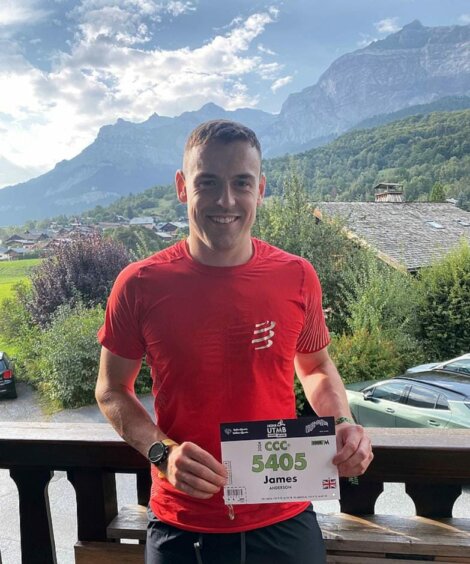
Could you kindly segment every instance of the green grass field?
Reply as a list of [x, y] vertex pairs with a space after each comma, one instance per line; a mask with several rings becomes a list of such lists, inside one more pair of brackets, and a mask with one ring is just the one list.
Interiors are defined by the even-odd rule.
[[10, 261], [0, 262], [0, 301], [12, 295], [12, 288], [18, 282], [26, 280], [29, 272], [40, 263], [41, 259], [26, 259], [24, 260]]
[[[26, 259], [24, 260], [0, 262], [0, 302], [4, 299], [12, 295], [13, 287], [16, 283], [27, 280], [27, 276], [31, 269], [38, 265], [42, 259]], [[6, 350], [10, 356], [16, 355], [18, 351], [9, 343], [6, 342], [0, 333], [0, 350]]]

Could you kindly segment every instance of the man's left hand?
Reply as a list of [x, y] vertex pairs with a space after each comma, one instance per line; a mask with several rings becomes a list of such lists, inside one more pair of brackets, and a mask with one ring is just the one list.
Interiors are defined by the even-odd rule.
[[365, 472], [372, 460], [373, 456], [370, 440], [362, 426], [348, 423], [342, 423], [336, 427], [337, 453], [332, 462], [337, 466], [340, 477], [353, 477], [361, 475]]

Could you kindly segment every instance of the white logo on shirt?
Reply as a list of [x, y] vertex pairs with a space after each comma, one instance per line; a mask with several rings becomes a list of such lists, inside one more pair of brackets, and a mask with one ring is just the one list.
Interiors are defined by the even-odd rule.
[[[272, 337], [276, 334], [273, 330], [277, 323], [273, 321], [266, 321], [261, 323], [256, 324], [253, 334], [255, 338], [252, 339], [252, 344], [263, 343], [259, 346], [255, 346], [255, 350], [265, 349], [271, 347], [273, 344]], [[258, 338], [257, 335], [262, 335]]]

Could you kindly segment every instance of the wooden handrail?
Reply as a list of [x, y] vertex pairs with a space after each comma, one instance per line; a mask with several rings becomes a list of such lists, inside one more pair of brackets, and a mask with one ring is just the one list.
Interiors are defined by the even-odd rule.
[[[147, 504], [150, 484], [148, 461], [119, 437], [108, 424], [29, 423], [10, 423], [0, 428], [0, 468], [9, 469], [19, 491], [22, 561], [26, 564], [48, 564], [56, 562], [54, 543], [47, 492], [47, 486], [55, 470], [65, 470], [76, 491], [77, 503], [78, 541], [106, 541], [106, 526], [117, 513], [115, 473], [137, 473], [138, 503]], [[358, 485], [342, 478], [340, 503], [342, 511], [359, 515], [373, 513], [375, 502], [382, 491], [384, 482], [404, 482], [408, 493], [415, 503], [417, 515], [429, 517], [450, 517], [454, 503], [461, 493], [463, 485], [470, 485], [470, 430], [396, 429], [369, 428], [368, 432], [372, 440], [375, 457], [367, 473], [359, 478]]]

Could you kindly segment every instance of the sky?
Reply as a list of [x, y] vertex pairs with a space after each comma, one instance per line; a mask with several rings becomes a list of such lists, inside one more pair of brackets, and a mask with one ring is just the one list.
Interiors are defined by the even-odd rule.
[[396, 31], [417, 18], [426, 26], [461, 25], [470, 23], [470, 3], [466, 0], [302, 0], [0, 0], [0, 187], [19, 182], [50, 170], [57, 162], [74, 157], [95, 139], [101, 126], [114, 123], [120, 118], [135, 122], [144, 121], [153, 113], [170, 116], [197, 109], [209, 101], [230, 110], [248, 106], [277, 114], [288, 95], [313, 84], [335, 59]]

